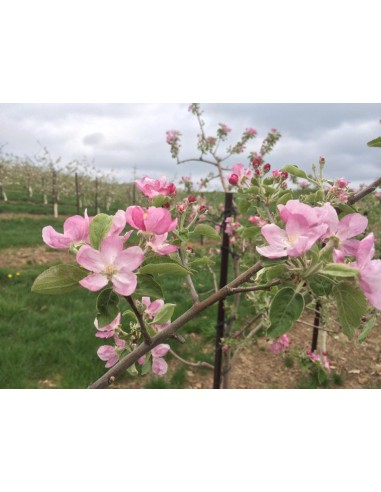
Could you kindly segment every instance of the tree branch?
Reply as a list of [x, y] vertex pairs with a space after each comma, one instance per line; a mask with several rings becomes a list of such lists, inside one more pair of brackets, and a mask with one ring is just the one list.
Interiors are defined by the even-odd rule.
[[262, 269], [262, 261], [258, 262], [224, 287], [206, 299], [194, 305], [187, 311], [174, 321], [166, 328], [160, 332], [151, 339], [152, 343], [148, 347], [144, 342], [140, 345], [120, 361], [100, 378], [88, 387], [93, 389], [106, 388], [119, 376], [124, 373], [126, 369], [132, 365], [142, 356], [148, 353], [151, 349], [167, 340], [168, 338], [189, 321], [209, 307], [217, 302], [221, 299], [225, 298], [228, 293], [229, 289], [237, 287], [250, 280], [250, 278]]
[[381, 177], [379, 177], [373, 182], [365, 188], [362, 190], [356, 193], [349, 198], [347, 202], [350, 206], [351, 205], [357, 202], [369, 194], [375, 191], [381, 184]]
[[208, 363], [203, 361], [199, 361], [194, 363], [186, 360], [184, 359], [171, 349], [168, 351], [178, 360], [184, 364], [188, 366], [195, 367], [205, 367], [214, 370], [214, 366]]

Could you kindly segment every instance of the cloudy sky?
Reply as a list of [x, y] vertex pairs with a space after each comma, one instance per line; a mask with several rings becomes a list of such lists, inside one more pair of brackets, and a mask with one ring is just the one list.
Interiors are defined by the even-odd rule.
[[[47, 147], [53, 157], [62, 157], [63, 163], [87, 156], [100, 171], [113, 169], [118, 180], [132, 180], [134, 166], [138, 177], [148, 175], [155, 178], [165, 175], [171, 179], [177, 179], [184, 175], [190, 175], [197, 180], [212, 170], [206, 164], [192, 163], [178, 166], [171, 157], [165, 139], [165, 131], [177, 129], [184, 135], [180, 157], [186, 159], [197, 156], [196, 141], [198, 129], [196, 118], [187, 110], [189, 103], [177, 104], [130, 103], [126, 104], [98, 104], [0, 104], [0, 145], [5, 144], [4, 150], [19, 155], [34, 155], [39, 149], [38, 142]], [[345, 177], [355, 184], [371, 181], [381, 174], [381, 149], [369, 148], [365, 143], [381, 135], [381, 104], [306, 104], [298, 103], [230, 104], [203, 104], [206, 135], [215, 135], [218, 123], [227, 123], [233, 130], [227, 143], [234, 143], [248, 126], [258, 130], [258, 138], [249, 145], [248, 151], [259, 149], [262, 140], [271, 128], [277, 128], [282, 134], [282, 138], [268, 159], [274, 169], [286, 164], [296, 164], [307, 170], [324, 155], [327, 163], [326, 177]], [[246, 153], [227, 161], [228, 166], [240, 162], [247, 163]]]

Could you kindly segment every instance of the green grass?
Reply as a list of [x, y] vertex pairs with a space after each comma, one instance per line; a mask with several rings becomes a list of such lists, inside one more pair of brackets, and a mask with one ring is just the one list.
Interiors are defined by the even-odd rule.
[[0, 220], [0, 228], [1, 232], [0, 237], [0, 249], [14, 247], [39, 246], [44, 244], [42, 240], [42, 228], [48, 225], [52, 225], [58, 232], [62, 232], [63, 219], [45, 218], [38, 217], [36, 218], [19, 218]]
[[96, 352], [99, 342], [94, 335], [96, 330], [93, 325], [94, 297], [84, 289], [61, 296], [44, 296], [30, 292], [31, 285], [38, 274], [45, 269], [44, 267], [23, 269], [20, 276], [8, 279], [6, 270], [0, 270], [0, 388], [35, 388], [44, 385], [39, 382], [47, 379], [61, 388], [84, 388], [104, 372], [103, 363], [98, 359]]

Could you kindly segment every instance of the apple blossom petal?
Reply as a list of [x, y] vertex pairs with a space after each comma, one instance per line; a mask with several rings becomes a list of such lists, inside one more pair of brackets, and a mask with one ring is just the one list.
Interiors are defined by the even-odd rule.
[[119, 359], [118, 355], [115, 354], [113, 357], [111, 357], [105, 365], [105, 368], [109, 368], [113, 366], [117, 363]]
[[108, 345], [103, 345], [98, 348], [97, 353], [98, 356], [101, 360], [106, 361], [108, 360], [115, 355], [115, 350], [112, 346]]
[[164, 244], [156, 246], [152, 246], [152, 244], [151, 243], [152, 250], [157, 254], [160, 256], [168, 255], [178, 251], [179, 248], [176, 246], [168, 244]]
[[114, 216], [113, 219], [111, 227], [107, 235], [108, 236], [114, 235], [118, 235], [122, 232], [126, 225], [126, 215], [125, 211], [121, 210], [118, 210]]
[[123, 241], [126, 242], [130, 237], [134, 231], [131, 230], [131, 231], [126, 232], [123, 237]]
[[321, 207], [315, 208], [320, 223], [324, 223], [328, 226], [325, 234], [324, 235], [324, 239], [335, 235], [339, 224], [339, 219], [336, 211], [330, 203], [326, 203]]
[[287, 235], [285, 231], [278, 226], [274, 224], [267, 224], [261, 228], [261, 233], [270, 244], [272, 246], [280, 248], [284, 248], [287, 241]]
[[100, 251], [102, 259], [105, 265], [113, 265], [116, 259], [122, 254], [124, 242], [122, 237], [118, 236], [109, 236], [104, 238], [100, 246]]
[[90, 275], [89, 275], [80, 281], [79, 282], [80, 285], [85, 288], [93, 292], [94, 292], [98, 291], [104, 287], [108, 284], [108, 280], [106, 276], [99, 273], [94, 273]]
[[139, 365], [143, 365], [145, 362], [146, 356], [144, 355], [140, 357], [137, 361], [137, 362]]
[[266, 246], [264, 247], [256, 247], [257, 252], [261, 255], [270, 259], [274, 259], [289, 256], [285, 247], [282, 248], [274, 246]]
[[103, 338], [106, 339], [111, 338], [115, 335], [114, 334], [112, 331], [106, 331], [102, 332], [97, 332], [95, 336], [99, 338]]
[[153, 233], [159, 235], [168, 232], [168, 228], [171, 222], [171, 216], [169, 211], [163, 208], [153, 207], [149, 207], [147, 211], [147, 216], [145, 219], [145, 224], [146, 230]]
[[45, 243], [50, 247], [56, 249], [68, 249], [70, 246], [72, 241], [69, 237], [65, 237], [63, 234], [56, 232], [52, 226], [45, 226], [42, 231], [42, 238]]
[[371, 233], [359, 242], [356, 257], [356, 263], [360, 268], [366, 265], [373, 258], [375, 251], [374, 245], [375, 241], [374, 235], [375, 234]]
[[289, 217], [286, 224], [285, 228], [287, 235], [288, 239], [291, 243], [296, 241], [297, 238], [302, 235], [307, 235], [310, 228], [309, 224], [306, 218], [302, 215], [298, 214], [294, 214]]
[[141, 207], [137, 206], [131, 206], [127, 208], [126, 213], [126, 220], [128, 224], [132, 227], [136, 229], [145, 230], [145, 228], [143, 218], [144, 211]]
[[368, 224], [368, 218], [358, 213], [353, 213], [345, 216], [339, 223], [336, 235], [342, 240], [354, 237], [364, 232]]
[[243, 171], [244, 167], [243, 164], [239, 163], [237, 164], [235, 164], [232, 168], [232, 173], [236, 174], [239, 178], [240, 177], [243, 175]]
[[152, 367], [152, 372], [155, 374], [160, 376], [165, 375], [168, 369], [168, 366], [165, 360], [161, 358], [153, 358]]
[[132, 271], [139, 267], [144, 261], [144, 253], [142, 249], [137, 246], [133, 246], [119, 253], [115, 259], [113, 263], [118, 269], [127, 269], [130, 271]]
[[333, 252], [333, 259], [335, 263], [344, 263], [345, 257], [344, 253], [343, 251], [338, 249], [334, 249]]
[[370, 304], [377, 308], [377, 309], [381, 310], [381, 260], [372, 260], [362, 269], [360, 271], [360, 284]]
[[164, 306], [164, 300], [160, 299], [158, 299], [150, 303], [147, 307], [146, 311], [150, 318], [153, 318], [156, 314], [160, 308]]
[[350, 239], [348, 239], [343, 241], [340, 245], [340, 248], [345, 256], [356, 256], [357, 252], [360, 242], [360, 240]]
[[162, 357], [166, 355], [170, 349], [170, 346], [167, 344], [160, 344], [151, 350], [151, 352], [153, 357]]
[[111, 280], [114, 288], [114, 291], [121, 295], [126, 296], [130, 296], [136, 290], [137, 282], [137, 276], [133, 273], [129, 271], [125, 271], [124, 272], [122, 268], [118, 273], [114, 274]]
[[65, 220], [63, 227], [65, 237], [68, 237], [75, 243], [85, 240], [88, 234], [89, 230], [89, 225], [87, 221], [82, 216], [76, 215], [69, 218]]
[[103, 271], [105, 266], [101, 253], [90, 246], [86, 245], [81, 247], [81, 248], [77, 254], [76, 259], [79, 264], [83, 267], [90, 271], [94, 272], [99, 273]]

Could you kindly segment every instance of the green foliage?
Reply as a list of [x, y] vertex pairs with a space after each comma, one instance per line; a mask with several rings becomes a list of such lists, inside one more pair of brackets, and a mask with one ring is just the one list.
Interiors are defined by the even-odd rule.
[[336, 263], [331, 263], [327, 264], [322, 272], [322, 274], [331, 276], [336, 277], [357, 277], [359, 274], [358, 270], [350, 267], [349, 265]]
[[299, 169], [299, 167], [295, 165], [285, 165], [284, 167], [283, 165], [282, 171], [288, 172], [290, 174], [297, 177], [306, 179], [308, 178], [306, 173], [301, 169]]
[[118, 308], [119, 300], [119, 296], [110, 288], [105, 289], [98, 295], [96, 303], [96, 307], [98, 323], [101, 328], [107, 325], [116, 318], [119, 311], [119, 306]]
[[158, 311], [155, 316], [152, 322], [160, 325], [165, 323], [171, 319], [173, 315], [174, 311], [176, 305], [168, 303], [169, 304], [164, 304]]
[[302, 295], [295, 292], [291, 287], [284, 287], [275, 296], [271, 304], [270, 311], [270, 319], [271, 325], [268, 331], [268, 336], [272, 338], [276, 338], [284, 334], [289, 331], [293, 324], [301, 315], [304, 309], [304, 300]]
[[313, 293], [318, 296], [321, 297], [327, 296], [332, 292], [333, 284], [332, 280], [326, 277], [319, 274], [312, 276], [308, 279], [309, 285]]
[[93, 218], [90, 224], [89, 231], [89, 235], [91, 244], [95, 249], [99, 249], [101, 243], [106, 236], [109, 231], [111, 227], [113, 218], [110, 216], [102, 213], [97, 215]]
[[352, 338], [354, 334], [355, 329], [360, 326], [362, 317], [364, 316], [367, 310], [367, 303], [363, 293], [357, 285], [348, 281], [341, 281], [333, 288], [333, 295], [336, 301], [339, 321], [345, 334], [348, 338]]
[[139, 273], [147, 275], [172, 275], [185, 276], [191, 272], [179, 264], [174, 262], [175, 263], [152, 263], [144, 266], [140, 268]]
[[138, 281], [137, 288], [134, 293], [134, 297], [137, 298], [145, 296], [152, 298], [157, 299], [163, 298], [163, 292], [161, 286], [157, 283], [152, 275], [146, 274], [137, 274]]
[[366, 322], [361, 333], [358, 337], [358, 341], [361, 343], [363, 343], [371, 332], [375, 326], [377, 318], [376, 316], [373, 316], [371, 319]]
[[31, 289], [33, 292], [43, 294], [60, 294], [69, 292], [80, 287], [79, 282], [81, 280], [89, 274], [89, 273], [74, 265], [68, 264], [63, 264], [54, 266], [45, 271], [36, 278]]
[[371, 147], [381, 147], [381, 137], [379, 137], [367, 143], [368, 146]]
[[220, 234], [212, 227], [206, 224], [198, 224], [195, 228], [193, 232], [193, 234], [201, 235], [210, 239], [214, 239], [219, 240], [220, 238]]

